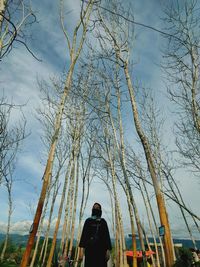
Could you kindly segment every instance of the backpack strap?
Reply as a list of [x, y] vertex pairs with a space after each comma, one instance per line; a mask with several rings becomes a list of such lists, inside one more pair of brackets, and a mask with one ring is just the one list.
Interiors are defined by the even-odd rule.
[[95, 236], [96, 239], [98, 236], [99, 228], [101, 224], [101, 218], [97, 218], [95, 221], [97, 222], [96, 227], [96, 231], [94, 236]]

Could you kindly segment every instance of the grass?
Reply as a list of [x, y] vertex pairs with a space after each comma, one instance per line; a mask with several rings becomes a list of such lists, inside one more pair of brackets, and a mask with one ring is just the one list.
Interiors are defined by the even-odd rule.
[[1, 264], [0, 262], [0, 267], [17, 267], [19, 266], [14, 263], [4, 262], [2, 262]]

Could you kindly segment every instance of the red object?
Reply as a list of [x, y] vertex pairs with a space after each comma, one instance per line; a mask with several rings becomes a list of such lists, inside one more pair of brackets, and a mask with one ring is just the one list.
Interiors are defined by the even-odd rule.
[[[155, 252], [150, 250], [148, 251], [146, 251], [146, 257], [148, 257], [154, 254], [155, 254]], [[142, 251], [136, 251], [136, 257], [138, 258], [142, 258]], [[131, 257], [133, 257], [133, 251], [126, 251], [126, 256]]]

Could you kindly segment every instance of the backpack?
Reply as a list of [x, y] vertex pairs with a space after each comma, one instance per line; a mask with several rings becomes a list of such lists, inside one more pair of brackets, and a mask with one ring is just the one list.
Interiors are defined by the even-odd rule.
[[89, 247], [94, 247], [92, 246], [98, 245], [100, 237], [99, 234], [99, 229], [101, 225], [101, 218], [99, 219], [95, 219], [96, 224], [95, 228], [96, 227], [95, 231], [93, 235], [89, 237], [88, 244]]

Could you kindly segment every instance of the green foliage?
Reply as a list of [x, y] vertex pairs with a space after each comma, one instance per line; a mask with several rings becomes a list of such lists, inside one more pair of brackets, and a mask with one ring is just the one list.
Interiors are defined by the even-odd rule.
[[0, 262], [0, 266], [3, 267], [18, 267], [19, 265], [18, 264], [16, 265], [15, 263], [3, 262], [1, 264]]
[[[0, 265], [1, 267], [8, 266], [8, 267], [15, 266], [19, 266], [23, 254], [23, 250], [22, 250], [21, 246], [18, 246], [14, 244], [10, 239], [8, 242], [8, 243], [4, 258], [4, 262], [1, 262]], [[0, 246], [0, 251], [2, 251], [4, 243], [3, 241]]]
[[182, 247], [184, 248], [180, 248], [178, 251], [177, 259], [174, 265], [174, 267], [191, 267], [192, 265], [192, 254], [190, 250], [186, 248]]
[[[11, 253], [13, 253], [15, 251], [16, 247], [9, 238], [8, 242], [6, 252]], [[0, 245], [0, 253], [3, 249], [4, 245], [4, 240]]]

